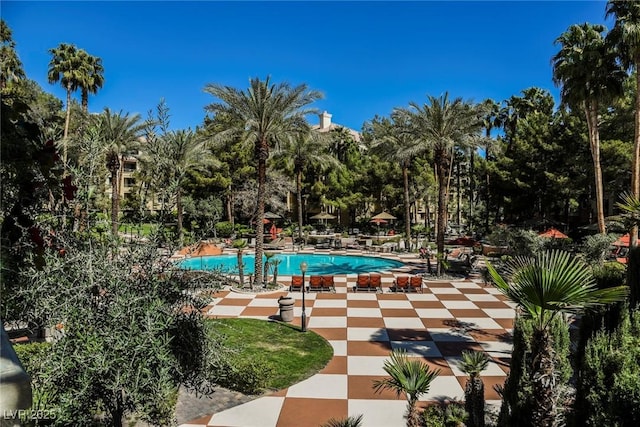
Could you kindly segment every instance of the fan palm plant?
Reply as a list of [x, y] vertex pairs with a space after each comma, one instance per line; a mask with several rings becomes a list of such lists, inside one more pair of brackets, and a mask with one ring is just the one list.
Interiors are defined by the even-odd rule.
[[485, 352], [477, 351], [463, 351], [460, 367], [463, 372], [470, 375], [465, 387], [465, 408], [469, 416], [468, 427], [482, 427], [485, 425], [484, 418], [484, 410], [485, 406], [484, 395], [484, 384], [479, 374], [488, 366], [489, 358]]
[[361, 414], [356, 416], [351, 416], [341, 419], [332, 418], [327, 421], [327, 423], [323, 424], [322, 427], [361, 427], [363, 422], [363, 415]]
[[551, 321], [562, 313], [578, 312], [587, 308], [619, 301], [625, 298], [628, 290], [625, 286], [602, 289], [598, 289], [588, 266], [578, 259], [565, 252], [559, 251], [538, 253], [534, 258], [517, 257], [510, 260], [505, 267], [505, 277], [501, 276], [490, 263], [488, 268], [496, 288], [509, 299], [514, 302], [532, 319], [534, 328], [531, 345], [532, 361], [528, 370], [531, 374], [535, 399], [532, 417], [532, 425], [541, 426], [558, 426], [558, 413], [556, 403], [557, 393], [554, 368], [554, 349], [550, 329]]
[[262, 283], [262, 259], [264, 239], [264, 212], [266, 193], [267, 162], [271, 147], [281, 141], [304, 132], [308, 125], [305, 119], [306, 115], [316, 111], [308, 106], [321, 97], [320, 92], [309, 90], [305, 84], [293, 87], [287, 83], [273, 84], [268, 76], [264, 81], [257, 78], [251, 79], [249, 87], [246, 91], [217, 84], [208, 84], [204, 90], [220, 100], [208, 105], [205, 110], [229, 118], [230, 125], [215, 135], [217, 141], [226, 141], [241, 137], [245, 142], [254, 145], [254, 158], [257, 163], [257, 206], [255, 264], [254, 270], [257, 283]]
[[89, 94], [96, 94], [99, 89], [104, 85], [104, 69], [101, 58], [90, 55], [82, 49], [78, 53], [82, 66], [82, 72], [78, 84], [81, 91], [81, 102], [82, 108], [85, 113], [88, 113], [88, 98]]
[[440, 369], [432, 370], [424, 363], [417, 358], [409, 358], [405, 350], [395, 350], [390, 354], [390, 359], [385, 361], [383, 369], [388, 373], [390, 377], [380, 380], [373, 381], [373, 389], [378, 393], [385, 389], [394, 391], [398, 398], [401, 394], [405, 394], [408, 402], [407, 411], [407, 427], [416, 427], [420, 426], [420, 417], [417, 408], [417, 402], [420, 396], [428, 392], [432, 382], [440, 373]]

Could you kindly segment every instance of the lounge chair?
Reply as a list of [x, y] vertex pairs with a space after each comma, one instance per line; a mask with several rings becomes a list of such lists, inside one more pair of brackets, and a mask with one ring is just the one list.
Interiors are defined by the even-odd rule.
[[407, 276], [399, 276], [394, 280], [393, 284], [393, 288], [394, 292], [406, 292], [409, 286], [409, 277]]
[[298, 291], [302, 291], [303, 285], [303, 277], [294, 275], [291, 280], [291, 284], [289, 288], [290, 293], [291, 292]]
[[323, 291], [322, 276], [316, 276], [312, 275], [309, 279], [309, 283], [308, 290], [311, 291]]
[[286, 243], [285, 239], [281, 238], [277, 238], [270, 242], [263, 245], [263, 248], [269, 250], [280, 250], [285, 249]]
[[335, 293], [336, 292], [335, 287], [334, 276], [332, 275], [326, 275], [322, 276], [322, 286], [323, 290], [328, 290]]
[[369, 275], [366, 275], [362, 274], [357, 276], [356, 284], [353, 288], [354, 292], [363, 291], [369, 291], [370, 289], [370, 279]]
[[382, 286], [381, 275], [379, 274], [370, 274], [370, 286], [371, 290], [375, 290], [377, 292], [382, 292]]
[[421, 276], [411, 276], [410, 279], [409, 283], [409, 287], [407, 288], [407, 292], [410, 292], [414, 290], [421, 293], [423, 292], [423, 280]]

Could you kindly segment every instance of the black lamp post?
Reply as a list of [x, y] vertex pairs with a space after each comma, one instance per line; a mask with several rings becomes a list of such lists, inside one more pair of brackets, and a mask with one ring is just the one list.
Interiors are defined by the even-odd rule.
[[301, 326], [301, 331], [306, 333], [307, 321], [306, 323], [305, 300], [305, 276], [308, 266], [307, 262], [300, 262], [300, 270], [302, 273], [302, 303]]

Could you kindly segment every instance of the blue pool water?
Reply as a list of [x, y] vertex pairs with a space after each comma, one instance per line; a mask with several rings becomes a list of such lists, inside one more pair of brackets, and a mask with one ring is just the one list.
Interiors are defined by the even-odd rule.
[[[307, 275], [363, 273], [385, 271], [403, 266], [403, 262], [381, 258], [360, 256], [311, 254], [279, 254], [274, 257], [282, 260], [278, 266], [278, 273], [284, 275], [300, 275], [300, 263], [304, 261], [308, 264]], [[237, 275], [237, 255], [221, 255], [217, 256], [195, 257], [182, 260], [177, 264], [182, 268], [196, 270], [209, 270], [220, 269], [224, 272]], [[253, 273], [254, 265], [254, 254], [243, 255], [244, 273], [249, 274]]]

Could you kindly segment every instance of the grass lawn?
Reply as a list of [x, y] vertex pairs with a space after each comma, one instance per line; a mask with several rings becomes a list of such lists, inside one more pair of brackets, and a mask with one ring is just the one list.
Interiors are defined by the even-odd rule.
[[218, 319], [210, 321], [217, 323], [215, 330], [225, 336], [224, 346], [238, 352], [234, 360], [244, 359], [248, 362], [258, 359], [262, 359], [274, 369], [274, 374], [265, 388], [275, 390], [285, 388], [313, 375], [323, 368], [329, 362], [333, 355], [333, 350], [330, 344], [322, 337], [311, 331], [303, 333], [296, 327], [286, 323], [272, 322], [254, 319]]

